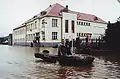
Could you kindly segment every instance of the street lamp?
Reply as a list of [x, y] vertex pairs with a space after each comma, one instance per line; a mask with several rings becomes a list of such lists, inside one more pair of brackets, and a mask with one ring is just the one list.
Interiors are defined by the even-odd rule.
[[[45, 42], [45, 24], [47, 24], [47, 21], [46, 23], [44, 18], [42, 21], [42, 28], [44, 28], [41, 32], [42, 32], [42, 38], [44, 41]], [[43, 37], [44, 34], [44, 39]]]

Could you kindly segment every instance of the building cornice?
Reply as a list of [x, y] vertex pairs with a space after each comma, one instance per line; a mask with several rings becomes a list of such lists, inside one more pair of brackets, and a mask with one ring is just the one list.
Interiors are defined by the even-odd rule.
[[16, 28], [12, 29], [14, 30], [17, 30], [21, 28], [26, 27], [26, 25], [22, 26], [20, 26]]
[[105, 22], [107, 23], [100, 22], [90, 21], [89, 20], [77, 19], [78, 20], [90, 22], [96, 23], [107, 24], [109, 23]]

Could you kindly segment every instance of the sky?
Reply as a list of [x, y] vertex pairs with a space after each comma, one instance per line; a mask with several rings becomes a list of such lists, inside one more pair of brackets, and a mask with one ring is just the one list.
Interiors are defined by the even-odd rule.
[[13, 29], [19, 26], [27, 20], [31, 18], [35, 15], [39, 13], [48, 7], [53, 4], [58, 3], [64, 6], [68, 5], [69, 9], [72, 10], [84, 13], [92, 14], [93, 15], [97, 15], [95, 16], [99, 17], [107, 22], [109, 21], [113, 22], [117, 20], [116, 19], [120, 16], [120, 2], [119, 4], [117, 0], [0, 0], [0, 36], [6, 36], [10, 33], [12, 33]]

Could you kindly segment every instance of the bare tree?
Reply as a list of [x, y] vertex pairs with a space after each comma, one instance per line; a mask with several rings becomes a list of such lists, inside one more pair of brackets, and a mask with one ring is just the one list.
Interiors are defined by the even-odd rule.
[[116, 0], [119, 2], [120, 4], [120, 0]]
[[117, 21], [120, 21], [120, 15], [117, 19]]

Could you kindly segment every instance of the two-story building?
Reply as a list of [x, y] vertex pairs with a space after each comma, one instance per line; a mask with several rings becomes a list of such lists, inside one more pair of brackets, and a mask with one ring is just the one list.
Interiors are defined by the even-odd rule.
[[94, 15], [84, 13], [73, 11], [69, 9], [68, 10], [68, 6], [65, 7], [57, 3], [56, 4], [50, 5], [48, 8], [36, 15], [32, 18], [23, 23], [21, 26], [14, 29], [13, 30], [13, 44], [16, 45], [30, 45], [32, 41], [33, 42], [38, 42], [42, 45], [49, 46], [53, 46], [57, 44], [62, 40], [60, 39], [70, 39], [68, 40], [75, 39], [76, 37], [85, 38], [87, 35], [90, 38], [97, 38], [103, 36], [105, 33], [105, 31], [107, 24], [105, 21], [98, 17]]

